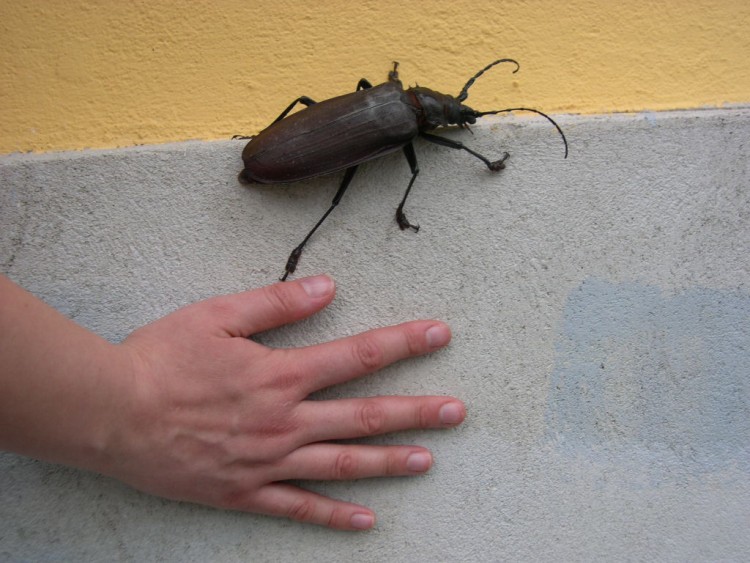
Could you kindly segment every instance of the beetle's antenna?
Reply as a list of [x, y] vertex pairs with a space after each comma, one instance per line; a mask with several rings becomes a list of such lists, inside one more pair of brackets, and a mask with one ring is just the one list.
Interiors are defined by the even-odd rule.
[[478, 117], [486, 115], [491, 115], [508, 112], [517, 111], [523, 111], [532, 112], [542, 116], [555, 126], [555, 127], [562, 138], [565, 148], [565, 153], [564, 158], [567, 158], [568, 154], [568, 144], [565, 136], [559, 125], [548, 115], [540, 111], [535, 109], [519, 107], [520, 108], [510, 108], [501, 110], [481, 112], [475, 112], [473, 116]]
[[497, 60], [491, 63], [477, 73], [471, 78], [469, 80], [463, 88], [457, 97], [458, 102], [462, 102], [468, 98], [468, 90], [473, 84], [477, 78], [478, 78], [488, 70], [494, 66], [502, 63], [509, 62], [515, 64], [516, 68], [513, 73], [519, 72], [520, 66], [518, 62], [512, 59], [505, 58]]

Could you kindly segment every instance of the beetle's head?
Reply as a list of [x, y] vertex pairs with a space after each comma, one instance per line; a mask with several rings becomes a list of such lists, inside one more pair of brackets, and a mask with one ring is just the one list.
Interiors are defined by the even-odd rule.
[[520, 69], [520, 65], [513, 59], [499, 59], [489, 64], [470, 78], [456, 97], [444, 94], [418, 86], [408, 89], [408, 93], [412, 98], [412, 102], [416, 108], [420, 130], [424, 131], [447, 125], [457, 125], [462, 128], [476, 123], [477, 118], [487, 115], [516, 111], [527, 111], [535, 113], [545, 118], [554, 125], [562, 138], [565, 148], [565, 158], [568, 154], [568, 146], [564, 133], [554, 120], [539, 110], [528, 108], [512, 108], [490, 111], [477, 111], [462, 103], [468, 98], [468, 90], [481, 75], [496, 65], [507, 62], [513, 63], [516, 67], [513, 74]]
[[448, 95], [426, 88], [417, 86], [408, 89], [408, 93], [412, 95], [417, 109], [419, 125], [421, 130], [430, 130], [439, 127], [462, 123], [463, 119], [461, 109], [466, 106], [461, 106], [453, 96]]
[[468, 96], [468, 90], [473, 84], [476, 79], [489, 69], [498, 64], [510, 61], [516, 65], [515, 73], [519, 68], [518, 63], [512, 59], [499, 59], [488, 65], [473, 76], [465, 85], [457, 97], [450, 96], [427, 88], [417, 86], [407, 89], [417, 109], [420, 129], [429, 130], [442, 126], [455, 125], [462, 127], [475, 123], [480, 114], [476, 111], [462, 103]]
[[460, 107], [460, 120], [457, 124], [462, 127], [466, 125], [471, 125], [475, 123], [478, 116], [478, 112], [471, 108], [465, 105], [461, 104]]

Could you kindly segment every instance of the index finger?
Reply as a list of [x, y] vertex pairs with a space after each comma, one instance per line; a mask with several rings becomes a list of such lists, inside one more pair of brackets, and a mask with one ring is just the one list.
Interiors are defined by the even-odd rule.
[[422, 320], [372, 330], [339, 340], [295, 350], [288, 350], [283, 352], [297, 355], [294, 360], [305, 366], [305, 372], [312, 374], [305, 384], [307, 394], [378, 370], [399, 360], [421, 355], [440, 349], [451, 340], [450, 328], [444, 322]]
[[208, 304], [216, 322], [222, 330], [233, 336], [245, 337], [303, 319], [319, 311], [331, 302], [335, 293], [335, 285], [332, 279], [325, 275], [319, 275], [288, 282], [280, 282], [260, 288], [230, 295], [215, 297], [200, 306], [206, 307]]

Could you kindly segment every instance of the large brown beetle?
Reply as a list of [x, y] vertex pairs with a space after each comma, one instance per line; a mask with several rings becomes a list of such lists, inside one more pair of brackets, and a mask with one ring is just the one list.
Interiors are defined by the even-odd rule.
[[[520, 67], [514, 59], [498, 59], [477, 72], [465, 85], [457, 97], [444, 94], [419, 86], [403, 89], [395, 63], [386, 83], [374, 87], [365, 79], [360, 80], [354, 92], [317, 103], [305, 95], [293, 101], [272, 124], [250, 140], [242, 154], [244, 168], [238, 176], [241, 182], [268, 184], [293, 182], [338, 171], [345, 170], [342, 182], [329, 208], [289, 256], [282, 281], [294, 272], [305, 245], [340, 201], [360, 164], [402, 148], [412, 173], [410, 181], [396, 212], [396, 219], [400, 228], [418, 231], [419, 226], [408, 222], [403, 210], [407, 198], [419, 171], [412, 141], [418, 136], [430, 142], [451, 148], [464, 150], [480, 160], [492, 171], [502, 170], [509, 155], [506, 151], [499, 160], [492, 161], [459, 142], [429, 133], [433, 129], [454, 124], [462, 128], [474, 123], [479, 116], [515, 111], [529, 111], [543, 116], [555, 126], [565, 144], [565, 159], [568, 154], [567, 139], [554, 119], [535, 109], [517, 108], [479, 112], [461, 103], [468, 98], [468, 90], [477, 78], [493, 66], [503, 63], [514, 63], [516, 73]], [[308, 106], [297, 113], [289, 114], [298, 103]]]

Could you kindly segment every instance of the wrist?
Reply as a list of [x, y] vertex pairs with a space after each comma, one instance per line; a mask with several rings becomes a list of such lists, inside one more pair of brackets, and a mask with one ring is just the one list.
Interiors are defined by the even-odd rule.
[[133, 360], [124, 346], [107, 343], [105, 347], [96, 355], [96, 366], [94, 378], [96, 392], [92, 403], [87, 403], [85, 419], [92, 422], [81, 428], [80, 442], [74, 446], [78, 449], [77, 458], [71, 464], [108, 475], [115, 475], [123, 462], [126, 439], [133, 419], [131, 415], [135, 393], [135, 382]]

